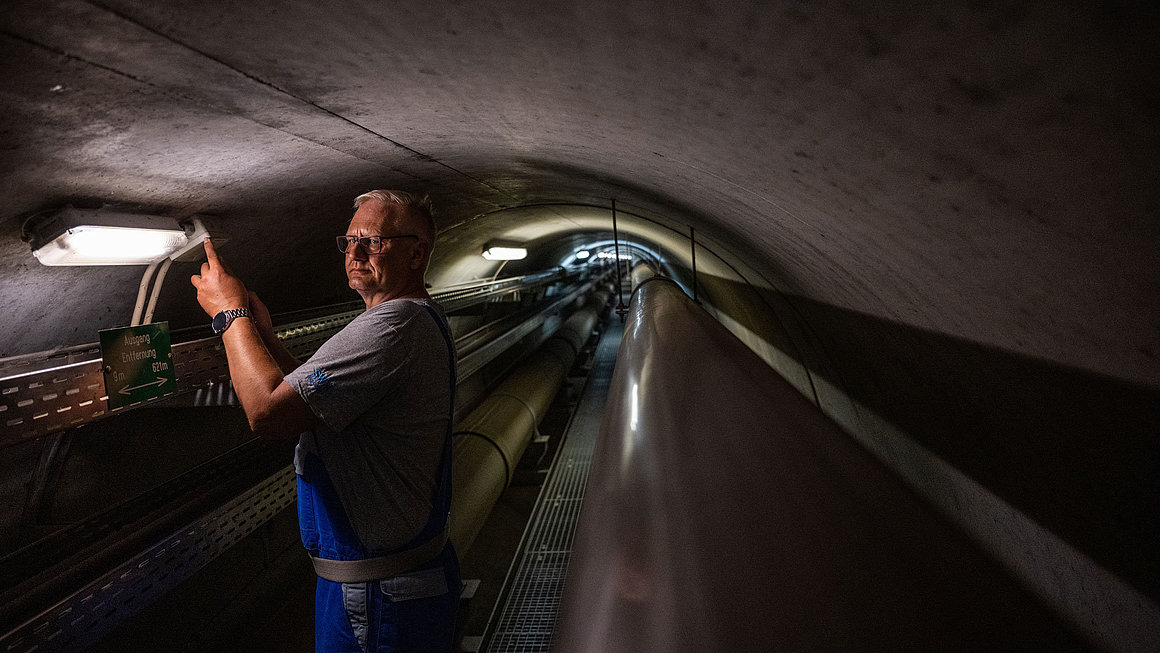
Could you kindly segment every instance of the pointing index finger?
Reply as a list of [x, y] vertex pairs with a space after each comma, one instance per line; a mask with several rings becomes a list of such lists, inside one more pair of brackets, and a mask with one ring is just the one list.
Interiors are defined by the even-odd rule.
[[220, 260], [213, 246], [211, 239], [208, 236], [203, 239], [204, 248], [208, 261], [212, 266], [220, 265]]

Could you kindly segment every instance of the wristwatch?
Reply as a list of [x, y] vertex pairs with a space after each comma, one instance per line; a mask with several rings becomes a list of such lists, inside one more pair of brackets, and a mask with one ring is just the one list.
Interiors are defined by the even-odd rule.
[[227, 330], [234, 319], [241, 317], [250, 317], [250, 311], [246, 308], [225, 309], [212, 318], [211, 326], [215, 334], [220, 334]]

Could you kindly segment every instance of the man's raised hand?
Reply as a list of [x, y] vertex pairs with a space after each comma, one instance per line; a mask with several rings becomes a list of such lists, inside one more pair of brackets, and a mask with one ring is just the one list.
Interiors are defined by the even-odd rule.
[[242, 282], [235, 277], [213, 247], [211, 240], [207, 237], [204, 242], [207, 261], [201, 265], [201, 274], [191, 276], [191, 283], [197, 290], [197, 298], [200, 305], [211, 317], [225, 309], [248, 307], [250, 302], [249, 293]]

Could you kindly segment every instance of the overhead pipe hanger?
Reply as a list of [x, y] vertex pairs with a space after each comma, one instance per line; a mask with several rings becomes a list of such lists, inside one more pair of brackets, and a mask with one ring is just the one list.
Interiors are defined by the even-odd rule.
[[694, 227], [690, 226], [690, 244], [691, 254], [692, 276], [692, 282], [693, 300], [697, 305], [701, 305], [701, 302], [698, 298], [698, 292], [697, 288], [698, 284], [697, 279], [696, 252], [695, 231]]
[[615, 199], [613, 197], [611, 204], [614, 239], [615, 260], [617, 275], [617, 286], [618, 302], [616, 308], [616, 312], [622, 323], [625, 323], [628, 309], [623, 300], [622, 275], [620, 265], [620, 258]]

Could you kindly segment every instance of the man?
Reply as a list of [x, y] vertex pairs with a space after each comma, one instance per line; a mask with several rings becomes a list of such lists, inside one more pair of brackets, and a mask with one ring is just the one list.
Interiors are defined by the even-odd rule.
[[207, 238], [205, 248], [208, 260], [192, 279], [199, 302], [221, 333], [235, 390], [254, 432], [264, 437], [300, 437], [295, 456], [301, 536], [318, 573], [315, 613], [317, 651], [450, 651], [461, 582], [456, 555], [446, 537], [450, 494], [450, 432], [454, 385], [454, 349], [444, 314], [426, 291], [424, 277], [433, 246], [435, 226], [428, 201], [403, 192], [377, 190], [359, 196], [345, 236], [337, 237], [350, 287], [361, 295], [368, 309], [328, 341], [301, 366], [276, 339], [266, 307], [227, 268]]

